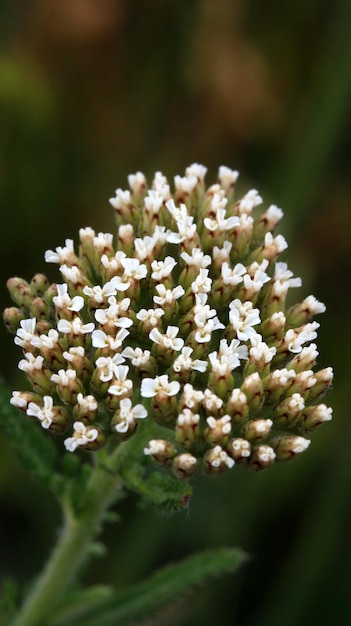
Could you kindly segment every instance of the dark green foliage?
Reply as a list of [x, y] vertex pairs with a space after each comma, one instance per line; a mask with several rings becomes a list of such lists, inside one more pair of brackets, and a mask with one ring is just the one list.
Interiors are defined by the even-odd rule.
[[54, 441], [51, 435], [38, 428], [38, 425], [23, 416], [19, 410], [10, 404], [10, 399], [11, 395], [5, 386], [3, 381], [0, 378], [0, 427], [11, 441], [11, 445], [14, 447], [23, 466], [27, 470], [31, 472], [38, 481], [45, 485], [49, 485], [51, 483], [58, 454]]
[[[245, 561], [245, 554], [237, 548], [219, 548], [189, 557], [178, 563], [173, 564], [163, 568], [144, 581], [114, 595], [96, 606], [90, 613], [89, 618], [80, 621], [80, 626], [107, 626], [124, 626], [131, 623], [136, 624], [150, 617], [162, 607], [183, 598], [197, 587], [206, 583], [215, 577], [232, 574]], [[59, 622], [60, 626], [69, 622]]]

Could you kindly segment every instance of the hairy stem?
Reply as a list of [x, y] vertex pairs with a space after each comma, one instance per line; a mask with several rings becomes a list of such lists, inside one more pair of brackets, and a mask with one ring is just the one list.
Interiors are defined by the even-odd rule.
[[85, 503], [81, 513], [77, 516], [66, 510], [64, 525], [58, 541], [45, 567], [24, 604], [15, 621], [13, 626], [43, 626], [47, 624], [54, 610], [77, 571], [87, 553], [89, 546], [99, 530], [104, 514], [115, 498], [121, 488], [121, 483], [115, 472], [120, 448], [117, 448], [108, 460], [104, 466], [97, 465], [91, 477], [84, 500]]

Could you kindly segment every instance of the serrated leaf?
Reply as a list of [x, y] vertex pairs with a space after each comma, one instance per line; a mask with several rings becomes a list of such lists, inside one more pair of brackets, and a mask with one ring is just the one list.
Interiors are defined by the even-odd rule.
[[58, 454], [53, 439], [33, 422], [27, 418], [15, 407], [10, 404], [10, 400], [11, 394], [4, 385], [4, 381], [0, 378], [0, 427], [11, 440], [13, 445], [24, 468], [31, 472], [37, 480], [46, 485], [48, 485], [54, 472], [54, 468]]
[[246, 560], [246, 555], [238, 548], [221, 548], [194, 555], [179, 562], [161, 569], [148, 579], [125, 590], [115, 595], [105, 602], [98, 605], [91, 613], [89, 618], [80, 622], [80, 626], [116, 626], [125, 626], [131, 623], [135, 624], [150, 617], [157, 611], [168, 603], [190, 592], [196, 587], [205, 583], [215, 577], [233, 573]]
[[87, 616], [92, 609], [103, 600], [105, 600], [113, 594], [113, 590], [111, 587], [104, 585], [97, 585], [87, 589], [75, 591], [67, 596], [64, 603], [55, 609], [55, 615], [49, 623], [49, 626], [65, 626], [71, 624], [77, 625], [79, 620]]

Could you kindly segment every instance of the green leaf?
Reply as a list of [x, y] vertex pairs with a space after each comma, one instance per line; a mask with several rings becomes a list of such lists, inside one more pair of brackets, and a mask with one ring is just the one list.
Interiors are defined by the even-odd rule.
[[6, 388], [2, 379], [0, 379], [0, 426], [6, 435], [12, 440], [12, 444], [24, 468], [31, 472], [37, 480], [46, 485], [50, 483], [54, 473], [54, 468], [58, 454], [53, 439], [33, 422], [27, 418], [16, 408], [10, 404], [10, 400], [11, 394]]
[[169, 515], [184, 510], [188, 503], [192, 494], [192, 488], [190, 484], [182, 481], [161, 469], [153, 471], [150, 475], [145, 475], [145, 468], [135, 465], [135, 466], [124, 468], [120, 472], [122, 478], [127, 489], [136, 492], [140, 497], [140, 506], [144, 508], [153, 508], [158, 514]]
[[205, 583], [212, 578], [234, 573], [247, 557], [239, 548], [220, 548], [194, 555], [179, 562], [161, 569], [148, 579], [121, 592], [104, 602], [96, 606], [90, 614], [89, 618], [80, 622], [80, 626], [117, 626], [124, 626], [131, 623], [137, 623], [149, 617], [165, 605], [185, 595], [196, 587]]
[[55, 609], [55, 616], [49, 621], [49, 626], [64, 626], [70, 624], [80, 624], [79, 620], [87, 616], [92, 609], [98, 604], [100, 605], [102, 601], [109, 597], [113, 592], [111, 587], [104, 585], [97, 585], [87, 589], [74, 591], [66, 597], [63, 604]]

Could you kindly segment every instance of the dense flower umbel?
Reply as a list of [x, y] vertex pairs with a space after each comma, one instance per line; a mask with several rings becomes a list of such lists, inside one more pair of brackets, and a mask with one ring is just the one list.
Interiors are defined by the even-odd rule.
[[331, 409], [319, 401], [332, 384], [332, 368], [313, 372], [318, 353], [314, 342], [319, 324], [312, 319], [326, 308], [312, 296], [288, 308], [285, 303], [288, 290], [302, 284], [278, 257], [288, 246], [283, 236], [273, 234], [283, 212], [274, 205], [261, 212], [262, 199], [255, 189], [234, 200], [234, 190], [238, 173], [224, 166], [219, 169], [218, 182], [206, 189], [204, 182], [206, 167], [193, 163], [182, 177], [176, 175], [173, 195], [165, 177], [157, 171], [150, 188], [142, 172], [128, 177], [130, 191], [117, 190], [110, 202], [114, 208], [118, 227], [116, 242], [110, 233], [96, 233], [90, 228], [80, 229], [80, 246], [76, 253], [72, 240], [66, 240], [65, 246], [45, 252], [45, 261], [58, 264], [63, 282], [50, 285], [44, 275], [36, 275], [29, 284], [20, 278], [9, 279], [8, 286], [16, 306], [5, 310], [5, 321], [25, 355], [18, 367], [26, 373], [34, 392], [14, 392], [11, 402], [47, 430], [67, 434], [64, 443], [67, 450], [98, 449], [112, 437], [122, 440], [134, 435], [142, 419], [150, 434], [144, 453], [161, 466], [170, 467], [179, 478], [192, 476], [200, 462], [207, 473], [218, 473], [239, 463], [263, 470], [274, 462], [290, 460], [310, 445], [304, 435], [331, 418]]

